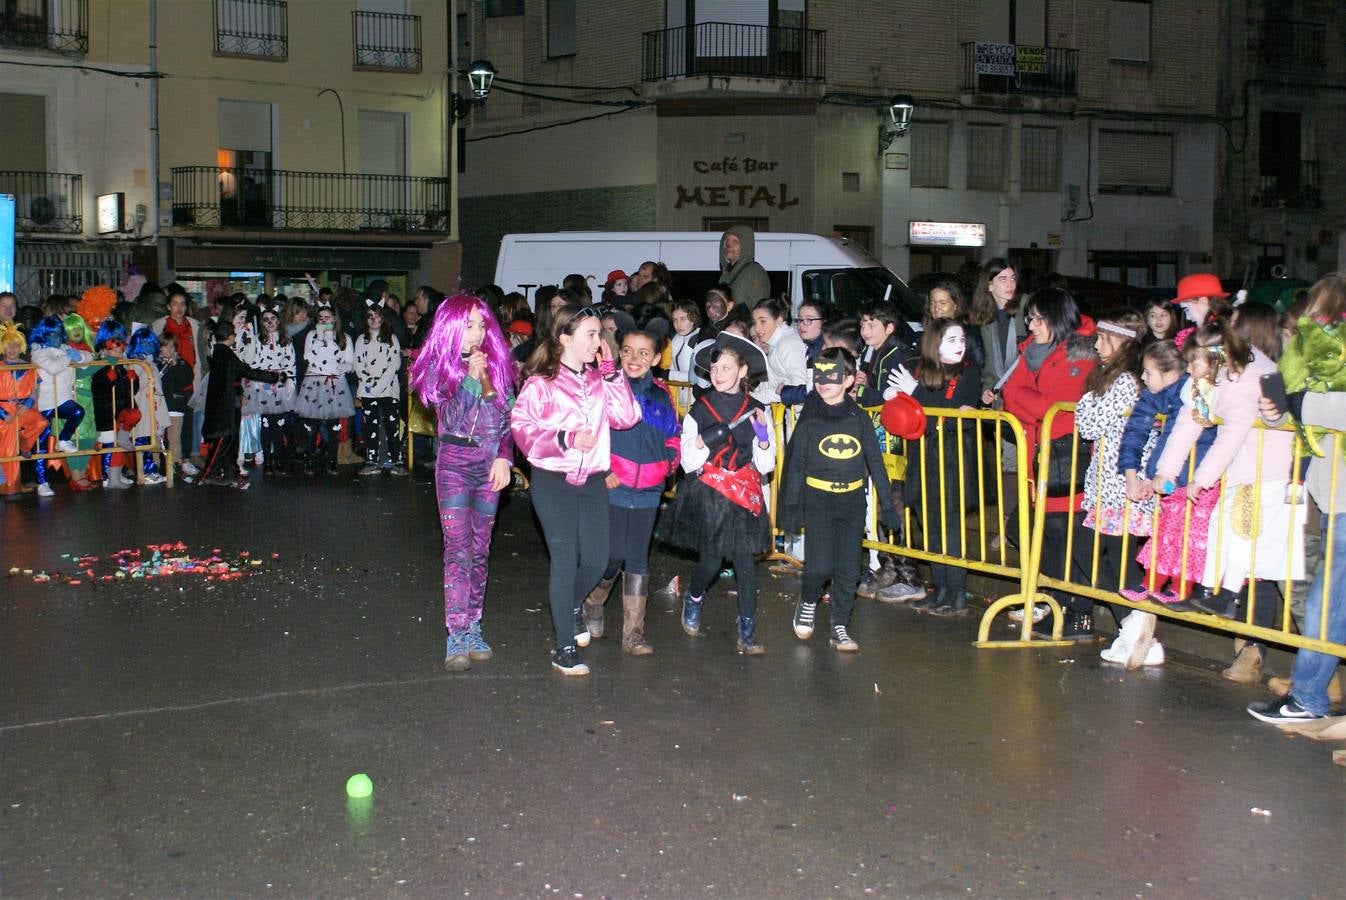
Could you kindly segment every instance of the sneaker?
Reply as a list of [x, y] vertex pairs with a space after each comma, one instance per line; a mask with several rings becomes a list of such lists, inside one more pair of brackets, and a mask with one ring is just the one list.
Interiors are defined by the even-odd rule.
[[406, 468], [399, 466], [393, 466], [384, 470], [385, 472], [394, 476], [401, 477], [405, 476], [409, 474]]
[[[1063, 612], [1063, 623], [1062, 640], [1085, 642], [1095, 640], [1096, 636], [1093, 626], [1092, 614], [1082, 614], [1066, 608]], [[1033, 631], [1039, 638], [1052, 639], [1050, 621], [1045, 621], [1035, 626]]]
[[457, 634], [449, 633], [446, 642], [446, 652], [443, 666], [448, 671], [461, 672], [470, 669], [470, 659], [465, 642], [465, 634]]
[[166, 476], [156, 472], [157, 473], [146, 474], [144, 477], [143, 483], [147, 485], [153, 485], [164, 484], [167, 480]]
[[78, 448], [75, 442], [67, 440], [59, 440], [57, 444], [57, 451], [69, 453], [77, 452]]
[[1254, 702], [1247, 707], [1248, 713], [1258, 720], [1272, 724], [1281, 725], [1302, 721], [1312, 721], [1326, 717], [1312, 712], [1302, 706], [1290, 693], [1284, 697]]
[[956, 599], [949, 598], [942, 600], [928, 610], [930, 615], [943, 618], [960, 618], [965, 617], [970, 614], [964, 597], [961, 603]]
[[926, 596], [926, 590], [921, 586], [915, 584], [898, 581], [877, 591], [874, 598], [879, 602], [889, 604], [899, 604], [922, 599]]
[[369, 464], [360, 469], [358, 474], [362, 476], [371, 476], [380, 474], [382, 470], [377, 465]]
[[797, 603], [793, 621], [794, 634], [801, 640], [808, 640], [814, 632], [814, 623], [817, 603], [806, 603], [801, 600]]
[[190, 460], [183, 460], [180, 465], [180, 469], [184, 475], [191, 476], [193, 477], [198, 475], [200, 471], [198, 467], [193, 464]]
[[572, 645], [564, 647], [555, 649], [552, 654], [552, 668], [568, 676], [588, 676], [590, 668], [580, 660], [576, 648]]
[[[1130, 655], [1127, 647], [1121, 644], [1123, 639], [1120, 637], [1114, 641], [1113, 645], [1100, 652], [1100, 657], [1106, 662], [1126, 666]], [[1154, 640], [1140, 665], [1146, 667], [1162, 666], [1165, 662], [1165, 652], [1161, 643]]]
[[[1042, 621], [1048, 614], [1050, 610], [1049, 604], [1044, 603], [1038, 603], [1034, 605], [1032, 616], [1032, 623], [1036, 625]], [[1009, 619], [1014, 622], [1019, 623], [1023, 622], [1024, 614], [1022, 607], [1011, 609], [1007, 614]]]
[[483, 661], [491, 659], [493, 653], [491, 648], [482, 636], [480, 619], [471, 625], [463, 637], [464, 645], [471, 661]]
[[591, 638], [583, 614], [583, 604], [574, 610], [574, 641], [577, 646], [581, 648], [585, 648], [589, 645]]
[[764, 647], [755, 637], [755, 617], [739, 616], [737, 620], [737, 634], [736, 649], [738, 653], [746, 655], [761, 655], [765, 652]]
[[47, 482], [37, 484], [36, 492], [39, 497], [52, 497], [56, 494]]
[[228, 486], [234, 490], [243, 491], [249, 490], [252, 483], [242, 476], [228, 483]]
[[944, 589], [940, 587], [933, 592], [927, 592], [925, 596], [910, 603], [910, 608], [919, 613], [928, 613], [940, 605], [943, 601]]
[[857, 652], [860, 646], [850, 637], [846, 626], [842, 625], [835, 625], [831, 627], [829, 641], [831, 647], [839, 652]]
[[698, 636], [701, 618], [703, 598], [693, 598], [688, 591], [684, 596], [681, 618], [681, 624], [684, 631], [688, 636], [694, 637]]

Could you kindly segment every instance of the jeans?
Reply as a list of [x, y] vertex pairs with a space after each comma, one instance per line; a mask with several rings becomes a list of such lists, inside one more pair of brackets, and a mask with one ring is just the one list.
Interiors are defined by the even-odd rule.
[[[1300, 623], [1301, 632], [1308, 637], [1319, 638], [1339, 644], [1346, 643], [1346, 564], [1346, 512], [1332, 517], [1330, 527], [1332, 531], [1330, 549], [1324, 534], [1324, 560], [1320, 564], [1309, 588], [1304, 618]], [[1292, 677], [1294, 697], [1304, 708], [1317, 715], [1327, 715], [1330, 706], [1326, 689], [1340, 660], [1337, 656], [1301, 648], [1296, 656]], [[1335, 595], [1329, 607], [1325, 635], [1320, 628], [1326, 593], [1325, 577], [1329, 574], [1328, 561], [1329, 554], [1331, 586]]]
[[649, 571], [649, 547], [658, 510], [657, 506], [645, 508], [631, 508], [612, 505], [609, 511], [610, 520], [609, 537], [609, 555], [608, 566], [603, 575], [604, 579], [613, 579], [621, 572], [636, 575], [647, 575]]
[[548, 591], [556, 648], [573, 646], [576, 631], [576, 621], [584, 599], [597, 584], [608, 562], [609, 510], [605, 477], [602, 473], [593, 474], [583, 485], [576, 486], [567, 482], [564, 475], [534, 467], [530, 490], [534, 511], [541, 524], [550, 559]]

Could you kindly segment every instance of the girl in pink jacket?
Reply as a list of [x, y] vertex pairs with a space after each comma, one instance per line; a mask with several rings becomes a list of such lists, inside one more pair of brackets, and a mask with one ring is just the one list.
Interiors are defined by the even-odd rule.
[[594, 307], [567, 305], [554, 313], [549, 333], [523, 367], [521, 376], [525, 379], [510, 417], [514, 441], [532, 466], [531, 497], [550, 555], [549, 599], [554, 629], [552, 667], [566, 675], [587, 675], [590, 669], [581, 661], [575, 648], [587, 646], [590, 637], [583, 620], [583, 601], [601, 578], [609, 556], [609, 512], [605, 480], [610, 470], [610, 429], [627, 429], [641, 421], [641, 410], [625, 378], [614, 367], [611, 351], [600, 336], [602, 312]]

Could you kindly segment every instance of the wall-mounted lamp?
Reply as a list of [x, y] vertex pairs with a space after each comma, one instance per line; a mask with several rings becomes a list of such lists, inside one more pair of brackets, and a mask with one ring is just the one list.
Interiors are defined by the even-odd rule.
[[905, 134], [909, 127], [915, 106], [913, 98], [905, 93], [893, 97], [886, 109], [889, 121], [879, 126], [878, 140], [880, 153], [886, 151], [894, 139]]
[[476, 60], [471, 63], [467, 71], [467, 76], [472, 92], [472, 98], [461, 97], [455, 94], [452, 103], [452, 113], [455, 120], [463, 118], [473, 105], [483, 104], [488, 98], [496, 73], [494, 66], [488, 60]]

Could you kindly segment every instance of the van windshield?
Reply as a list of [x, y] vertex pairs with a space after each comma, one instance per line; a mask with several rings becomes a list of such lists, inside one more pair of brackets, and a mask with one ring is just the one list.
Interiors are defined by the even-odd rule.
[[891, 285], [890, 301], [896, 304], [905, 321], [920, 322], [922, 318], [922, 303], [903, 282], [884, 267], [856, 268], [812, 269], [802, 272], [803, 299], [829, 304], [846, 316], [857, 317], [861, 306], [869, 300], [881, 300]]

